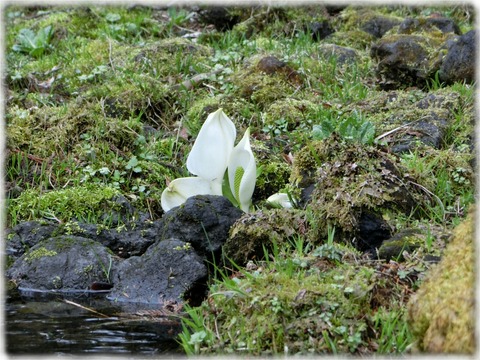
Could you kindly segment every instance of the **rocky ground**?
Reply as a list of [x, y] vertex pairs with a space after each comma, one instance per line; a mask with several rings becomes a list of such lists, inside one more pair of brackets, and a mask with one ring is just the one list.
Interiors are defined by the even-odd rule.
[[[328, 6], [226, 8], [192, 7], [6, 7], [6, 156], [7, 226], [5, 240], [7, 276], [11, 288], [66, 293], [73, 291], [105, 292], [108, 299], [125, 305], [126, 310], [173, 307], [184, 315], [180, 341], [186, 353], [311, 354], [327, 353], [380, 354], [414, 351], [473, 352], [473, 268], [472, 229], [473, 210], [465, 221], [475, 199], [474, 100], [475, 47], [474, 10], [467, 6], [424, 7], [391, 5], [374, 7]], [[252, 149], [258, 165], [252, 212], [245, 213], [221, 196], [198, 196], [165, 213], [160, 206], [161, 193], [172, 179], [188, 175], [184, 162], [207, 115], [221, 107], [236, 125], [239, 135], [250, 127]], [[432, 305], [432, 291], [452, 288], [449, 278], [455, 278], [455, 288], [461, 289], [461, 305], [447, 297], [438, 305]], [[293, 208], [273, 208], [265, 199], [277, 192], [289, 193]], [[466, 265], [451, 277], [452, 262]], [[454, 291], [442, 290], [438, 293], [456, 296]]]

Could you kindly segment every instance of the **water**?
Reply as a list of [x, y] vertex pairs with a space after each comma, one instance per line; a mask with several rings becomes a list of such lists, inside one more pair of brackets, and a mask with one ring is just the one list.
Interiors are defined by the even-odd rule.
[[158, 321], [148, 321], [139, 317], [133, 318], [125, 314], [126, 307], [113, 307], [111, 303], [103, 299], [85, 295], [69, 296], [69, 300], [100, 312], [109, 317], [102, 317], [86, 310], [65, 302], [64, 297], [39, 295], [20, 296], [16, 293], [8, 292], [5, 307], [5, 337], [7, 353], [21, 355], [34, 354], [38, 355], [95, 354], [109, 355], [134, 354], [147, 355], [164, 354], [181, 354], [181, 350], [175, 339], [181, 328], [178, 321], [169, 321], [165, 323]]

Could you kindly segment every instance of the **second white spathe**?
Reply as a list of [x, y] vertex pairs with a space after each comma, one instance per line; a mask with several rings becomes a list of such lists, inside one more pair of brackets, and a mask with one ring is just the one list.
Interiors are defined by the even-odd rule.
[[251, 134], [248, 127], [243, 137], [240, 142], [236, 145], [231, 154], [228, 166], [228, 176], [230, 188], [241, 209], [246, 212], [249, 212], [251, 206], [253, 193], [255, 188], [256, 180], [256, 164], [254, 156], [250, 146], [249, 135]]

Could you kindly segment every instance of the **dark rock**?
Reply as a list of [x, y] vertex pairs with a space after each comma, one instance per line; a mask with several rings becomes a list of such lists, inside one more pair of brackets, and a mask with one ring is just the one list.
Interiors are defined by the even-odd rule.
[[326, 3], [325, 8], [329, 15], [333, 16], [337, 15], [348, 6], [346, 5], [337, 5], [327, 4]]
[[257, 66], [258, 70], [265, 72], [265, 73], [270, 75], [276, 73], [280, 71], [288, 65], [284, 62], [280, 60], [273, 56], [265, 56], [267, 57], [263, 57], [258, 63]]
[[261, 71], [268, 75], [279, 75], [285, 78], [289, 81], [299, 84], [303, 81], [302, 80], [300, 74], [291, 67], [285, 62], [280, 60], [273, 56], [264, 56], [257, 64], [257, 70]]
[[391, 148], [392, 152], [398, 154], [414, 150], [418, 145], [418, 141], [424, 144], [432, 147], [436, 149], [440, 149], [444, 146], [445, 142], [446, 131], [452, 120], [453, 114], [459, 107], [459, 94], [453, 93], [442, 95], [430, 93], [420, 100], [415, 105], [414, 107], [425, 110], [431, 110], [419, 119], [405, 128], [405, 131], [401, 132], [395, 141]]
[[378, 15], [371, 18], [362, 24], [360, 28], [364, 31], [376, 37], [376, 38], [380, 38], [389, 30], [400, 23], [400, 20], [395, 18]]
[[439, 17], [434, 17], [430, 18], [408, 18], [401, 22], [398, 29], [398, 34], [411, 34], [415, 32], [426, 31], [431, 31], [434, 26], [444, 33], [454, 33], [460, 36], [461, 32], [460, 29], [456, 23], [452, 19]]
[[335, 57], [338, 64], [341, 65], [348, 63], [355, 63], [358, 58], [357, 52], [353, 49], [332, 44], [322, 44], [318, 46], [318, 51], [322, 57], [328, 59], [331, 57]]
[[130, 302], [152, 304], [162, 304], [166, 302], [188, 300], [183, 295], [187, 293], [191, 296], [203, 297], [207, 274], [207, 269], [200, 256], [196, 254], [191, 246], [183, 241], [175, 239], [168, 239], [154, 244], [141, 256], [134, 256], [125, 260], [114, 270], [112, 280], [114, 287], [107, 298], [116, 302]]
[[111, 250], [119, 257], [126, 258], [143, 254], [147, 249], [151, 245], [158, 239], [158, 233], [160, 224], [159, 220], [154, 222], [139, 222], [124, 224], [115, 228], [106, 228], [101, 225], [79, 223], [72, 227], [66, 228], [63, 226], [60, 226], [56, 233], [63, 234], [67, 233], [84, 237], [97, 241]]
[[333, 29], [328, 21], [317, 21], [312, 23], [308, 26], [308, 30], [311, 35], [313, 40], [315, 41], [319, 41], [324, 39], [331, 34], [334, 33], [334, 29]]
[[17, 258], [23, 255], [26, 251], [42, 241], [50, 237], [57, 227], [57, 224], [52, 224], [36, 221], [29, 221], [27, 222], [22, 222], [6, 232], [6, 246], [5, 248], [7, 255]]
[[139, 213], [130, 203], [125, 197], [121, 195], [116, 195], [112, 200], [115, 205], [115, 210], [106, 213], [101, 217], [101, 222], [108, 222], [112, 226], [116, 226], [120, 224], [125, 224], [131, 222], [134, 216], [140, 221], [145, 221], [149, 219], [149, 215], [145, 213]]
[[382, 216], [369, 211], [362, 211], [358, 221], [357, 241], [354, 244], [358, 250], [366, 252], [373, 252], [385, 240], [391, 237], [391, 228], [388, 224], [382, 217]]
[[377, 69], [377, 76], [379, 79], [379, 85], [385, 90], [412, 86], [419, 86], [424, 87], [428, 78], [436, 71], [429, 62], [431, 56], [427, 50], [428, 43], [428, 39], [422, 36], [414, 35], [398, 35], [381, 38], [377, 43], [372, 45], [370, 53], [371, 57], [378, 62]]
[[476, 49], [476, 30], [472, 30], [457, 38], [457, 42], [452, 42], [448, 49], [448, 53], [444, 58], [440, 67], [439, 74], [440, 80], [448, 84], [456, 82], [462, 82], [473, 83], [475, 80], [475, 69], [476, 63], [475, 59]]
[[218, 7], [214, 6], [203, 9], [199, 11], [199, 19], [201, 23], [208, 24], [213, 24], [218, 31], [223, 31], [232, 30], [233, 26], [240, 22], [240, 17], [232, 12], [231, 8], [225, 7]]
[[7, 271], [6, 276], [17, 285], [19, 289], [44, 291], [46, 290], [63, 292], [86, 291], [91, 290], [91, 285], [97, 282], [104, 282], [109, 283], [109, 269], [113, 266], [114, 260], [107, 248], [92, 240], [80, 237], [64, 235], [47, 239], [38, 243], [22, 255]]
[[398, 154], [414, 150], [417, 145], [417, 141], [419, 141], [434, 148], [439, 149], [443, 146], [445, 133], [446, 123], [440, 119], [435, 119], [435, 114], [428, 115], [425, 120], [419, 121], [409, 127], [407, 132], [403, 135], [401, 139], [396, 140], [395, 144], [391, 148], [391, 152]]
[[232, 205], [230, 201], [224, 197], [211, 195], [199, 195], [190, 198], [182, 205], [174, 208], [169, 211], [162, 217], [159, 232], [159, 238], [163, 240], [173, 238], [190, 243], [199, 255], [208, 257], [210, 260], [213, 255], [218, 255], [222, 246], [227, 239], [230, 228], [233, 224], [244, 212]]
[[424, 240], [422, 237], [422, 232], [418, 229], [404, 229], [395, 234], [394, 236], [384, 241], [378, 249], [378, 254], [377, 254], [380, 259], [384, 259], [388, 261], [391, 259], [395, 259], [397, 261], [404, 260], [403, 252], [406, 251], [410, 253], [414, 250], [419, 247]]

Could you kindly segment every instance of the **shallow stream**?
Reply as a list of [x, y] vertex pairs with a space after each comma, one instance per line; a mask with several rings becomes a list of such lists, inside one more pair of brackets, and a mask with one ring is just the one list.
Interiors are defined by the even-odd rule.
[[[94, 354], [110, 355], [133, 354], [147, 355], [164, 354], [178, 354], [182, 352], [175, 338], [180, 330], [180, 325], [178, 321], [166, 321], [146, 320], [140, 317], [130, 317], [125, 314], [125, 307], [116, 307], [102, 297], [80, 294], [66, 298], [59, 295], [31, 294], [25, 295], [10, 291], [6, 295], [4, 324], [5, 334], [5, 347], [8, 354], [23, 355], [31, 354], [44, 355], [53, 354], [57, 355]], [[91, 310], [84, 309], [79, 306], [84, 306]], [[99, 314], [90, 311], [95, 309]], [[68, 304], [65, 300], [73, 302]]]

